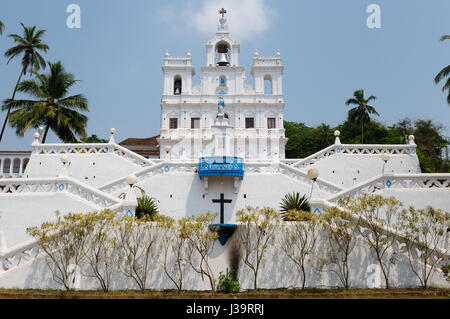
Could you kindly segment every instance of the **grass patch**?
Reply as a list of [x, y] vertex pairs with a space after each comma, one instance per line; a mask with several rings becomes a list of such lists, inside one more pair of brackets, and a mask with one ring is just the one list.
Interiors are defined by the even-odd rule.
[[249, 291], [237, 293], [212, 293], [209, 291], [183, 291], [179, 292], [174, 290], [158, 291], [151, 290], [141, 291], [129, 290], [104, 292], [102, 291], [73, 291], [43, 290], [0, 289], [0, 299], [425, 299], [450, 299], [450, 289], [444, 288], [430, 288], [426, 289], [416, 288], [404, 289], [406, 288], [392, 289], [318, 289], [312, 288], [303, 290], [299, 289], [281, 289]]

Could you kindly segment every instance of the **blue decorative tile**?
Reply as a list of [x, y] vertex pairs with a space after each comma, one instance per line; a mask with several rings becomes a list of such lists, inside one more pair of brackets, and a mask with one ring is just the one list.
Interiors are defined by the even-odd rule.
[[134, 217], [134, 215], [131, 209], [127, 210], [127, 212], [125, 213], [125, 217], [126, 216]]
[[165, 173], [166, 172], [169, 172], [170, 170], [170, 168], [167, 164], [164, 168]]
[[277, 165], [276, 167], [275, 165], [274, 171], [277, 173], [279, 173], [280, 169], [281, 168]]
[[63, 184], [60, 184], [58, 188], [61, 190], [59, 191], [63, 191], [65, 187], [64, 186]]
[[386, 183], [387, 187], [390, 188], [392, 184], [393, 183], [389, 180], [387, 180]]
[[319, 213], [320, 215], [321, 211], [319, 208], [318, 208], [316, 208], [313, 213]]
[[336, 150], [337, 153], [340, 153], [341, 152], [341, 148], [339, 147], [337, 147]]

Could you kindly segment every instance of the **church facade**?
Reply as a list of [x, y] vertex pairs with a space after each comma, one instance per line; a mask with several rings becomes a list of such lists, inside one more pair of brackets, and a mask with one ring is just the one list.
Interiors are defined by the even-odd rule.
[[[157, 201], [161, 213], [176, 219], [209, 212], [218, 214], [215, 223], [236, 223], [236, 212], [248, 206], [279, 208], [281, 199], [288, 193], [298, 192], [309, 197], [312, 211], [318, 215], [327, 207], [336, 206], [338, 199], [345, 196], [356, 197], [368, 193], [395, 197], [408, 205], [423, 208], [429, 205], [446, 210], [450, 207], [450, 174], [421, 174], [414, 136], [409, 136], [409, 143], [396, 145], [363, 145], [347, 144], [340, 140], [340, 132], [336, 131], [334, 144], [303, 159], [285, 159], [286, 138], [283, 123], [284, 102], [282, 79], [284, 68], [279, 50], [271, 57], [262, 57], [255, 51], [250, 72], [254, 85], [248, 85], [244, 66], [239, 64], [240, 44], [230, 36], [226, 19], [222, 13], [214, 38], [206, 42], [206, 63], [200, 69], [199, 84], [194, 84], [195, 69], [190, 51], [185, 57], [173, 57], [166, 51], [162, 68], [163, 88], [161, 103], [161, 128], [157, 143], [152, 139], [152, 148], [136, 147], [145, 157], [115, 142], [115, 129], [111, 129], [109, 143], [89, 144], [42, 144], [40, 134], [35, 133], [30, 155], [7, 153], [0, 155], [2, 177], [0, 181], [0, 287], [43, 288], [52, 287], [49, 273], [40, 272], [45, 268], [39, 244], [26, 233], [26, 227], [36, 226], [55, 218], [54, 212], [58, 210], [63, 214], [71, 212], [88, 212], [107, 208], [122, 215], [134, 216], [136, 205], [136, 185]], [[228, 246], [216, 245], [213, 266], [217, 274], [227, 267]], [[351, 266], [359, 269], [354, 280], [354, 286], [366, 287], [365, 274], [359, 267], [368, 263], [367, 254], [362, 252]], [[280, 278], [278, 274], [260, 286], [267, 288], [290, 287], [293, 282], [287, 277]], [[406, 277], [399, 273], [393, 282], [394, 286], [415, 286], [414, 276]], [[192, 279], [186, 289], [205, 289], [206, 284]], [[169, 289], [171, 283], [160, 280], [151, 287], [157, 289]], [[282, 265], [286, 275], [297, 271], [287, 260]], [[333, 282], [317, 278], [313, 280], [316, 286], [333, 286]], [[97, 289], [91, 280], [81, 284], [81, 289]], [[243, 287], [251, 287], [251, 276], [243, 274]], [[270, 252], [269, 260], [280, 262], [278, 252]], [[118, 281], [115, 289], [131, 288]], [[13, 173], [16, 161], [20, 164], [17, 173]], [[130, 145], [143, 142], [130, 140]], [[435, 283], [442, 285], [438, 277]]]
[[[202, 66], [198, 85], [193, 84], [194, 69], [190, 52], [184, 57], [171, 57], [167, 51], [164, 57], [163, 73], [164, 87], [161, 102], [161, 131], [159, 139], [161, 158], [165, 158], [170, 148], [170, 159], [195, 160], [204, 156], [235, 156], [250, 160], [270, 160], [284, 158], [284, 148], [287, 141], [284, 134], [283, 119], [284, 103], [282, 85], [283, 68], [279, 50], [274, 57], [262, 57], [255, 51], [251, 73], [254, 85], [247, 85], [245, 67], [239, 64], [240, 44], [230, 37], [226, 18], [222, 17], [214, 38], [206, 42], [206, 65]], [[219, 121], [218, 107], [223, 107], [223, 120]]]

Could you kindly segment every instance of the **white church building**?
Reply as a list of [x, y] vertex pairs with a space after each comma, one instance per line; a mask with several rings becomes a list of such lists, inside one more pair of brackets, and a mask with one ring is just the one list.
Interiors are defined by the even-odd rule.
[[[134, 215], [135, 195], [119, 198], [119, 194], [130, 193], [129, 176], [135, 177], [134, 183], [157, 201], [161, 213], [176, 219], [208, 212], [218, 213], [217, 223], [235, 223], [237, 211], [247, 206], [279, 208], [281, 199], [288, 193], [297, 192], [310, 196], [312, 211], [319, 214], [327, 207], [335, 205], [340, 197], [371, 193], [395, 197], [408, 205], [423, 208], [429, 205], [449, 211], [450, 207], [450, 174], [421, 174], [413, 135], [409, 137], [409, 143], [397, 145], [363, 145], [347, 144], [339, 138], [340, 133], [336, 131], [334, 144], [303, 159], [285, 159], [286, 138], [284, 129], [283, 66], [281, 53], [276, 49], [274, 56], [263, 56], [255, 50], [250, 73], [253, 85], [248, 84], [246, 69], [239, 63], [240, 45], [230, 34], [226, 18], [222, 14], [213, 38], [206, 42], [206, 60], [198, 72], [198, 82], [190, 50], [184, 57], [174, 57], [167, 50], [162, 61], [163, 89], [161, 103], [161, 125], [159, 139], [160, 158], [146, 158], [116, 143], [114, 138], [115, 130], [111, 129], [108, 144], [41, 144], [39, 132], [35, 134], [30, 155], [18, 152], [0, 152], [0, 287], [41, 288], [54, 287], [49, 278], [44, 281], [42, 256], [38, 243], [26, 233], [26, 228], [54, 219], [56, 210], [63, 212], [88, 212], [108, 208], [121, 214]], [[226, 267], [227, 246], [218, 245], [214, 258], [218, 273]], [[265, 282], [259, 286], [270, 288], [291, 286], [292, 280], [287, 277]], [[405, 278], [398, 274], [392, 285], [414, 286], [414, 276]], [[185, 289], [204, 289], [208, 284], [193, 282]], [[93, 282], [81, 283], [82, 289], [96, 289]], [[333, 286], [324, 279], [317, 279], [317, 286]], [[319, 176], [311, 180], [308, 171], [314, 167]], [[356, 286], [365, 286], [363, 277], [353, 279]], [[447, 285], [437, 274], [435, 281], [436, 285]], [[243, 286], [251, 286], [251, 277], [247, 281], [242, 274]], [[294, 265], [283, 267], [287, 273], [294, 272]], [[355, 262], [355, 268], [370, 262], [361, 260]], [[170, 286], [169, 282], [154, 286], [162, 289]], [[117, 289], [127, 288], [118, 284]]]

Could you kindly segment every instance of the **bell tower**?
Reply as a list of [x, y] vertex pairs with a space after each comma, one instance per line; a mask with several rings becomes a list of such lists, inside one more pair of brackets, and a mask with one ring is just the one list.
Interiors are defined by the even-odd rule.
[[218, 25], [215, 38], [207, 42], [206, 46], [207, 60], [207, 66], [238, 66], [238, 56], [240, 52], [240, 46], [238, 42], [230, 38], [230, 34], [228, 28], [227, 19], [225, 18], [226, 10], [222, 8], [219, 12], [222, 16], [219, 20], [219, 25]]

